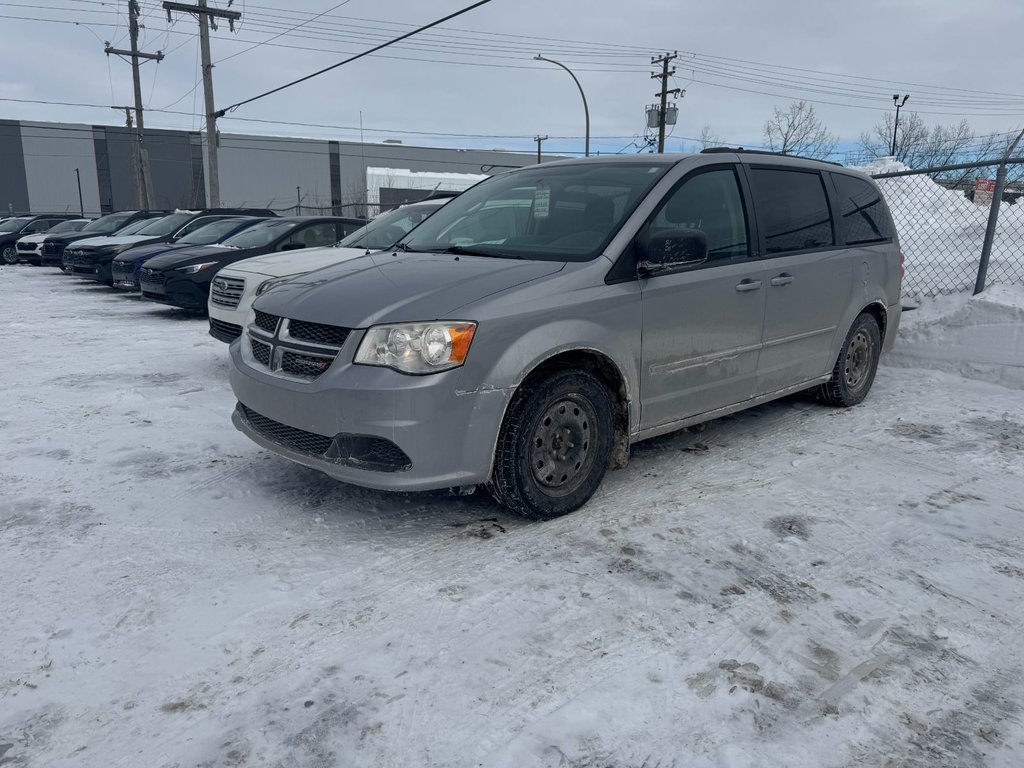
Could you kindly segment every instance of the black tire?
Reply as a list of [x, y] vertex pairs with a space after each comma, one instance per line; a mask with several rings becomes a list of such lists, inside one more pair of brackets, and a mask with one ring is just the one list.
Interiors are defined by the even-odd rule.
[[4, 264], [11, 265], [17, 264], [19, 260], [15, 246], [12, 244], [2, 248], [2, 259]]
[[497, 444], [493, 474], [488, 488], [497, 501], [511, 511], [537, 519], [550, 519], [572, 512], [587, 502], [598, 488], [608, 467], [614, 443], [613, 404], [608, 389], [592, 373], [568, 368], [520, 387], [511, 405]]
[[862, 313], [855, 320], [843, 343], [829, 381], [818, 386], [814, 391], [818, 400], [831, 405], [845, 407], [857, 405], [865, 399], [874, 381], [881, 352], [882, 340], [877, 320], [870, 313]]

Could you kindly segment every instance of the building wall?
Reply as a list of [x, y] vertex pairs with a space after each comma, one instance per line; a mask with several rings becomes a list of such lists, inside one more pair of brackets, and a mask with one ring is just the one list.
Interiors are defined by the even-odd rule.
[[81, 180], [82, 206], [87, 213], [95, 214], [100, 211], [100, 196], [93, 130], [87, 126], [62, 125], [49, 123], [22, 122], [20, 132], [23, 151], [29, 209], [34, 212], [76, 212], [80, 211], [76, 173], [77, 168]]
[[[354, 212], [354, 204], [364, 202], [367, 168], [390, 168], [421, 172], [477, 174], [534, 163], [533, 155], [482, 150], [462, 150], [280, 137], [221, 134], [219, 151], [222, 206], [258, 206], [294, 211], [299, 187], [303, 207], [310, 213], [344, 205], [343, 212]], [[78, 211], [79, 204], [74, 169], [79, 167], [85, 212], [93, 215], [138, 207], [132, 165], [132, 137], [126, 127], [0, 120], [0, 212]], [[144, 141], [152, 187], [152, 207], [165, 209], [204, 207], [208, 198], [208, 171], [203, 136], [197, 132], [147, 129]]]

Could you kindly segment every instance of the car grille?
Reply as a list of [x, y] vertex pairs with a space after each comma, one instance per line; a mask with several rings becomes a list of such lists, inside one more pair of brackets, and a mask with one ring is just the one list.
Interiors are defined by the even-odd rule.
[[255, 313], [255, 325], [267, 333], [273, 334], [276, 330], [280, 317], [256, 310]]
[[96, 253], [79, 250], [75, 250], [70, 252], [71, 262], [74, 266], [94, 266], [96, 259]]
[[244, 279], [217, 276], [214, 279], [211, 286], [211, 302], [218, 305], [231, 309], [237, 308], [244, 291], [245, 283]]
[[289, 322], [288, 333], [291, 338], [314, 343], [339, 347], [343, 345], [351, 329], [346, 328], [303, 321], [293, 320]]
[[249, 341], [251, 350], [254, 358], [262, 365], [269, 368], [271, 359], [272, 347], [268, 344], [262, 342], [250, 337]]
[[165, 281], [165, 276], [163, 272], [159, 270], [144, 267], [140, 271], [140, 282], [152, 285], [163, 285]]
[[292, 378], [316, 379], [330, 368], [350, 332], [348, 328], [290, 320], [256, 310], [254, 322], [248, 333], [253, 360], [274, 374]]
[[330, 462], [374, 471], [394, 472], [407, 470], [413, 465], [407, 454], [391, 441], [381, 437], [340, 433], [332, 438], [292, 427], [273, 420], [258, 413], [238, 402], [237, 411], [252, 429], [271, 442], [296, 452]]
[[139, 284], [135, 277], [134, 270], [134, 264], [114, 261], [112, 264], [112, 278], [115, 286], [125, 288], [130, 288], [137, 289]]
[[45, 242], [43, 245], [42, 251], [44, 255], [57, 256], [63, 251], [60, 245], [54, 242]]
[[37, 250], [38, 244], [36, 243], [32, 243], [16, 242], [16, 250], [24, 252], [33, 252]]
[[[211, 317], [209, 321], [211, 329], [216, 331], [221, 335], [236, 338], [241, 335], [243, 328], [239, 325], [222, 321]], [[269, 354], [267, 358], [269, 362]]]

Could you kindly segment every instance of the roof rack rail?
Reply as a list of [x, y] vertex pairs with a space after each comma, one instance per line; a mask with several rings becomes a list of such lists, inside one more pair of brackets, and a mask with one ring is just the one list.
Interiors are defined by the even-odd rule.
[[746, 149], [742, 147], [711, 147], [701, 150], [701, 154], [732, 153], [764, 155], [795, 158], [793, 159], [809, 160], [833, 165], [843, 167], [842, 163], [790, 154], [765, 150]]

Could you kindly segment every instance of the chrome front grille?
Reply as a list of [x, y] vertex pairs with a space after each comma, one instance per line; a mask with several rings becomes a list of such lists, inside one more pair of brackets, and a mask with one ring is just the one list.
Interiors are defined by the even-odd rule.
[[140, 282], [149, 284], [162, 286], [165, 281], [165, 276], [163, 272], [159, 270], [144, 267], [140, 271]]
[[304, 380], [314, 380], [328, 370], [338, 355], [350, 332], [348, 328], [290, 320], [256, 310], [254, 323], [248, 329], [249, 348], [251, 355], [250, 363], [283, 377]]
[[245, 279], [217, 276], [211, 283], [211, 302], [222, 307], [233, 309], [237, 307], [244, 293]]

